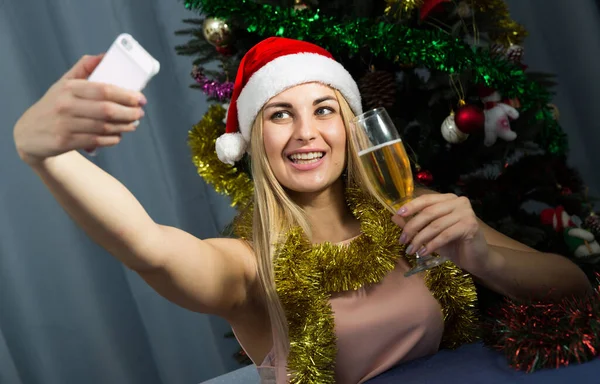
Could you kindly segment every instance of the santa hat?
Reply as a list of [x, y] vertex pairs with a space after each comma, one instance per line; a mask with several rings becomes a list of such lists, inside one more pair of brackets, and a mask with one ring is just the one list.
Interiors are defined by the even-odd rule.
[[216, 140], [216, 152], [221, 161], [232, 165], [243, 157], [249, 144], [253, 122], [265, 103], [273, 97], [287, 89], [304, 83], [317, 82], [327, 85], [340, 91], [355, 114], [362, 113], [360, 93], [357, 84], [345, 68], [333, 58], [329, 52], [318, 46], [304, 41], [275, 37], [264, 40], [249, 50], [240, 62], [226, 121], [226, 132]]

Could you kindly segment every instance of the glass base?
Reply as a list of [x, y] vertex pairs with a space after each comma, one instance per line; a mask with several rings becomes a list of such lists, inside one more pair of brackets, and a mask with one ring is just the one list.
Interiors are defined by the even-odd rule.
[[416, 262], [416, 266], [406, 272], [403, 276], [408, 277], [413, 275], [430, 269], [438, 266], [442, 264], [448, 260], [441, 256], [435, 256], [431, 255], [424, 257], [419, 257], [417, 254]]

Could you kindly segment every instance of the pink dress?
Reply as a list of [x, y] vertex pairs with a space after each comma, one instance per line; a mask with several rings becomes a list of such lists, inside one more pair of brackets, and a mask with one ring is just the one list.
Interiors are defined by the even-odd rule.
[[[355, 384], [365, 382], [399, 363], [436, 353], [440, 344], [444, 327], [442, 309], [427, 287], [421, 275], [405, 278], [403, 273], [410, 268], [405, 261], [400, 260], [394, 269], [378, 284], [336, 294], [331, 297], [330, 302], [334, 313], [335, 329], [338, 349], [335, 368], [336, 384]], [[272, 351], [257, 368], [263, 384], [275, 384], [276, 363]]]

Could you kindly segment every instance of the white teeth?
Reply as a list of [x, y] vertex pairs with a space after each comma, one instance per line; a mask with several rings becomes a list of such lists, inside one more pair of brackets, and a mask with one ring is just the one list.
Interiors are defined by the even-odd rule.
[[308, 160], [319, 159], [323, 157], [324, 156], [324, 152], [309, 152], [307, 153], [298, 153], [290, 155], [289, 158], [294, 161], [299, 160]]

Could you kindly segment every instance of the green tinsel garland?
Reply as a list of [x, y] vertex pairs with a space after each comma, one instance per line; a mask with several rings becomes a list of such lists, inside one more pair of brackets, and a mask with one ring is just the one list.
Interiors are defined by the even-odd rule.
[[342, 21], [334, 17], [322, 15], [318, 9], [300, 11], [263, 4], [258, 4], [251, 0], [184, 0], [186, 8], [200, 11], [205, 14], [230, 20], [234, 19], [243, 20], [249, 32], [262, 36], [279, 36], [317, 42], [321, 46], [336, 54], [356, 55], [360, 50], [367, 46], [374, 55], [403, 63], [413, 63], [419, 66], [452, 74], [471, 69], [474, 74], [474, 81], [495, 88], [505, 97], [518, 97], [522, 105], [522, 111], [541, 108], [541, 112], [536, 115], [536, 119], [543, 122], [543, 127], [540, 144], [553, 154], [566, 154], [568, 147], [567, 140], [558, 123], [554, 121], [547, 105], [550, 101], [550, 94], [543, 86], [529, 79], [522, 69], [507, 61], [489, 54], [487, 50], [480, 48], [476, 49], [440, 30], [432, 30], [411, 28], [401, 24], [394, 24], [363, 18]]

